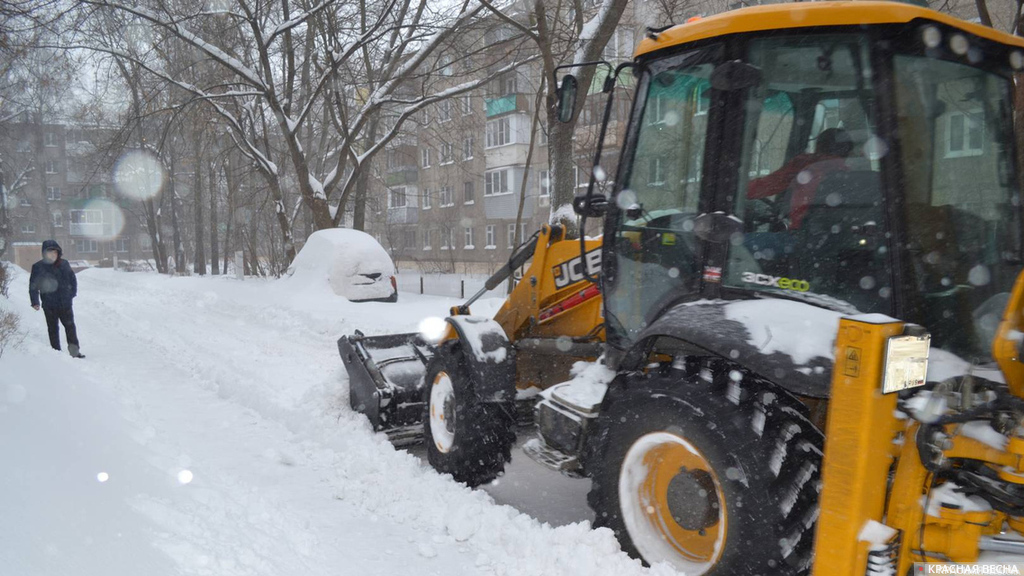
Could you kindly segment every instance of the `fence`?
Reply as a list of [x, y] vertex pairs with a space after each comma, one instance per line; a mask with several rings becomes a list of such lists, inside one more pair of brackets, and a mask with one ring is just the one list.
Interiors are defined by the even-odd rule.
[[[424, 274], [403, 272], [396, 275], [397, 289], [401, 292], [442, 296], [464, 299], [471, 296], [484, 287], [487, 276], [483, 275], [439, 274]], [[507, 282], [503, 282], [493, 290], [488, 292], [484, 297], [503, 298], [507, 295]]]

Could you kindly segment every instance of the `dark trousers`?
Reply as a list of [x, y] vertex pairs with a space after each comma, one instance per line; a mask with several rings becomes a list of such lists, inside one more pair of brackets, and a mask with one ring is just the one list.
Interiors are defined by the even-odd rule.
[[64, 327], [67, 341], [69, 345], [79, 346], [72, 307], [65, 309], [48, 309], [44, 308], [50, 342], [53, 349], [61, 350], [59, 333], [58, 320]]

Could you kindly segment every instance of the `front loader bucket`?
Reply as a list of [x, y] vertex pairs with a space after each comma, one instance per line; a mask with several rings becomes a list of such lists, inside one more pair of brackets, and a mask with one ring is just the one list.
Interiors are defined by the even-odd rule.
[[434, 348], [427, 344], [418, 333], [398, 334], [367, 337], [357, 330], [354, 335], [341, 337], [338, 341], [339, 352], [349, 375], [350, 401], [352, 409], [366, 415], [375, 431], [384, 431], [397, 443], [412, 440], [419, 435], [419, 426], [424, 411], [423, 390], [423, 381], [427, 363], [434, 355]]

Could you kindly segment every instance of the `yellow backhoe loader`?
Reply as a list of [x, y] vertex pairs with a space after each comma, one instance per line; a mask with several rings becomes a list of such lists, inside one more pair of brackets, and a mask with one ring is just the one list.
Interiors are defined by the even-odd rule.
[[[974, 562], [996, 554], [1024, 559], [1024, 312], [1022, 181], [1024, 138], [1024, 39], [914, 5], [867, 1], [782, 3], [742, 9], [649, 32], [630, 61], [607, 73], [604, 134], [620, 74], [630, 72], [636, 93], [621, 154], [607, 197], [590, 187], [573, 204], [583, 220], [603, 217], [600, 286], [605, 363], [614, 379], [579, 378], [551, 387], [536, 405], [537, 437], [526, 444], [528, 454], [554, 469], [592, 479], [589, 503], [599, 525], [613, 529], [624, 550], [650, 563], [666, 562], [690, 575], [908, 575], [917, 563]], [[429, 410], [452, 406], [444, 421], [462, 419], [465, 392], [445, 379], [463, 364], [453, 359], [450, 370], [428, 369], [422, 393]], [[569, 120], [582, 110], [572, 74], [560, 79], [558, 116]], [[460, 439], [448, 457], [464, 449], [487, 461], [488, 434]], [[475, 358], [497, 371], [511, 356], [485, 353]]]
[[[616, 375], [609, 383], [579, 379], [553, 387], [537, 405], [538, 437], [525, 446], [537, 460], [592, 479], [589, 501], [599, 525], [614, 529], [624, 549], [650, 563], [667, 562], [688, 574], [908, 575], [914, 562], [971, 562], [992, 553], [1024, 556], [1024, 364], [1021, 359], [1024, 280], [1015, 282], [1022, 269], [1021, 155], [1024, 130], [1024, 40], [910, 4], [875, 2], [782, 3], [743, 9], [648, 33], [631, 61], [607, 75], [607, 124], [617, 75], [631, 71], [637, 93], [610, 197], [589, 190], [574, 203], [581, 217], [604, 217], [601, 285], [607, 342], [603, 361]], [[579, 111], [576, 80], [569, 74], [560, 83], [559, 117], [567, 119]]]

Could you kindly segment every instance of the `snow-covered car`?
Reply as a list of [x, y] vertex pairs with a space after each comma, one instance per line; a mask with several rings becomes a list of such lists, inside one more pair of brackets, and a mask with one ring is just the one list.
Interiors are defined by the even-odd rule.
[[335, 228], [317, 231], [309, 237], [289, 268], [289, 275], [294, 279], [311, 283], [326, 281], [334, 293], [354, 302], [373, 301], [396, 302], [398, 297], [394, 263], [385, 249], [370, 235], [354, 229]]

